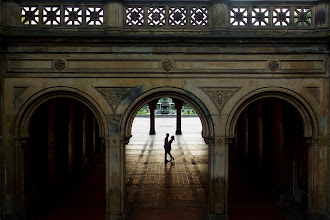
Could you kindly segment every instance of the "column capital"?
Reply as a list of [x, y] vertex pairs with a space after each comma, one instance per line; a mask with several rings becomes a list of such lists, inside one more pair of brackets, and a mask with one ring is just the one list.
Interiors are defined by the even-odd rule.
[[156, 100], [153, 100], [148, 103], [149, 107], [149, 109], [156, 109], [157, 103], [158, 103], [158, 99], [154, 99]]
[[179, 99], [173, 98], [172, 99], [175, 104], [175, 108], [178, 108], [176, 109], [181, 108], [182, 108], [184, 101]]

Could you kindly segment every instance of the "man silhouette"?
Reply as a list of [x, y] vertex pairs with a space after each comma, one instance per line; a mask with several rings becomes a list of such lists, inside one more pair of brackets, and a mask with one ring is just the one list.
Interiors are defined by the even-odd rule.
[[168, 143], [169, 143], [168, 139], [169, 137], [169, 133], [166, 133], [166, 138], [165, 136], [164, 142], [165, 156], [165, 163], [167, 163], [168, 162], [167, 157], [167, 149], [166, 151], [167, 147]]
[[[170, 135], [166, 134], [166, 137], [164, 142], [168, 144], [166, 144], [164, 145], [165, 151], [165, 163], [169, 162], [173, 160], [174, 160], [174, 156], [173, 158], [170, 151], [172, 150], [171, 149], [171, 145], [174, 140], [174, 136], [171, 136], [171, 140], [169, 142], [168, 140], [168, 136]], [[171, 160], [169, 161], [167, 159], [167, 155], [168, 153], [171, 158]]]

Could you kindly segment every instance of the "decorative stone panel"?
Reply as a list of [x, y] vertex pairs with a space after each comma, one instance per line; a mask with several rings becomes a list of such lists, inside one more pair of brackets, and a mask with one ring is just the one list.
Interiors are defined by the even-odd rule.
[[13, 87], [13, 101], [14, 101], [20, 97], [27, 89], [29, 87]]
[[83, 12], [82, 8], [78, 7], [67, 7], [65, 8], [64, 17], [64, 21], [66, 25], [82, 25], [83, 23], [83, 15], [82, 17]]
[[221, 114], [221, 112], [224, 106], [230, 98], [233, 95], [241, 88], [239, 87], [201, 87], [201, 88], [211, 99], [214, 102], [218, 109]]
[[188, 11], [186, 7], [170, 7], [169, 10], [169, 21], [168, 21], [170, 26], [185, 26], [187, 23], [187, 15]]
[[38, 25], [39, 23], [39, 11], [38, 7], [28, 6], [26, 7], [22, 7], [21, 12], [21, 23], [25, 25]]
[[132, 88], [133, 87], [95, 87], [95, 88], [107, 101], [114, 112], [117, 108], [121, 101]]
[[312, 25], [312, 8], [308, 7], [306, 8], [295, 8], [294, 11], [294, 24], [295, 26], [306, 27], [311, 27]]
[[320, 102], [320, 88], [318, 87], [305, 87], [309, 92], [318, 102], [319, 104]]
[[162, 26], [166, 24], [166, 20], [165, 18], [166, 14], [165, 11], [165, 7], [149, 7], [147, 10], [147, 14], [148, 19], [147, 19], [149, 27], [150, 26]]
[[83, 25], [88, 26], [98, 26], [103, 25], [104, 21], [104, 5], [95, 6], [77, 5], [73, 6], [59, 5], [50, 5], [28, 6], [21, 6], [21, 24], [26, 25], [42, 25], [43, 28], [50, 26], [79, 26]]
[[61, 21], [61, 11], [59, 6], [49, 6], [45, 7], [44, 6], [43, 12], [43, 16], [42, 14], [43, 20], [43, 24], [48, 25], [60, 25]]

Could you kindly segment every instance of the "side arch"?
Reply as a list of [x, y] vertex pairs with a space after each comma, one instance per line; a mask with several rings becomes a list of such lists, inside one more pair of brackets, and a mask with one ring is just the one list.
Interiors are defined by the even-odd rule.
[[203, 129], [203, 137], [206, 142], [208, 142], [210, 137], [214, 137], [214, 124], [210, 113], [204, 103], [197, 97], [191, 93], [185, 90], [177, 88], [171, 87], [164, 87], [160, 88], [152, 89], [144, 93], [135, 99], [126, 110], [123, 116], [122, 121], [122, 135], [129, 139], [131, 136], [131, 129], [133, 121], [137, 113], [142, 106], [151, 101], [157, 99], [164, 97], [177, 98], [189, 103], [196, 111], [201, 120], [202, 125]]
[[255, 101], [263, 98], [267, 98], [271, 97], [274, 98], [278, 98], [286, 101], [293, 105], [298, 111], [303, 119], [304, 129], [304, 137], [317, 137], [319, 134], [318, 124], [316, 115], [314, 111], [308, 102], [301, 96], [295, 92], [291, 90], [285, 88], [277, 87], [264, 87], [266, 88], [261, 88], [253, 91], [249, 93], [243, 97], [233, 106], [227, 119], [226, 128], [226, 137], [230, 138], [235, 137], [235, 128], [238, 118], [243, 110], [250, 104]]
[[100, 133], [100, 137], [108, 136], [108, 130], [109, 132], [107, 121], [103, 110], [99, 104], [90, 96], [86, 93], [82, 91], [75, 88], [58, 86], [59, 87], [53, 87], [47, 88], [36, 93], [29, 98], [22, 106], [18, 112], [14, 125], [14, 129], [13, 133], [14, 137], [29, 137], [29, 130], [30, 120], [33, 114], [38, 107], [45, 102], [51, 99], [58, 98], [71, 98], [81, 102], [89, 108], [92, 112], [96, 118], [99, 128]]

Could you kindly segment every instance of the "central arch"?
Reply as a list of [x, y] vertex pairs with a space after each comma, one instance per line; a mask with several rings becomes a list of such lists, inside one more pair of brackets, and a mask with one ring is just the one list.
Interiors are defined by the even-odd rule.
[[208, 109], [204, 103], [197, 97], [191, 93], [185, 90], [173, 87], [161, 87], [163, 88], [158, 88], [150, 90], [146, 92], [133, 101], [127, 109], [124, 114], [123, 118], [122, 135], [124, 135], [125, 139], [129, 139], [131, 136], [131, 130], [133, 121], [137, 113], [145, 103], [149, 103], [150, 101], [164, 97], [169, 97], [179, 99], [189, 103], [193, 107], [200, 118], [202, 123], [203, 133], [202, 135], [206, 143], [208, 143], [210, 138], [214, 136], [214, 124], [212, 120], [211, 115]]
[[[125, 112], [123, 116], [122, 123], [122, 129], [121, 131], [126, 140], [126, 144], [128, 144], [128, 141], [132, 135], [132, 127], [134, 119], [139, 111], [144, 105], [153, 101], [158, 100], [163, 97], [168, 97], [179, 100], [189, 103], [196, 112], [200, 119], [202, 126], [202, 137], [207, 145], [209, 144], [210, 139], [214, 138], [214, 125], [209, 111], [205, 104], [197, 97], [193, 94], [185, 90], [171, 87], [163, 87], [150, 90], [144, 93], [134, 100], [130, 105]], [[205, 164], [205, 172], [207, 179], [205, 183], [210, 184], [210, 174], [208, 170], [211, 165], [210, 161], [210, 157], [212, 157], [211, 152], [208, 147], [210, 146], [203, 144], [206, 151], [205, 157], [203, 160]], [[190, 159], [187, 160], [188, 166], [184, 165], [186, 160], [183, 160], [183, 163], [176, 160], [174, 162], [178, 162], [177, 166], [182, 166], [186, 168], [191, 165], [192, 166], [198, 166], [190, 163]], [[172, 165], [166, 168], [166, 163], [159, 162], [160, 166], [171, 170]], [[164, 184], [169, 182], [165, 181], [170, 171], [166, 170], [164, 174]], [[131, 180], [128, 180], [127, 172], [123, 172], [125, 182]], [[179, 146], [181, 138], [177, 136], [178, 146]], [[181, 147], [178, 148], [183, 156], [183, 151]], [[127, 209], [128, 205], [126, 199], [124, 203]], [[206, 200], [205, 207], [211, 202]], [[125, 158], [125, 165], [129, 160]], [[209, 191], [207, 195], [213, 192], [206, 190], [205, 192]], [[154, 138], [154, 136], [150, 136], [150, 140]], [[172, 188], [172, 185], [169, 185], [168, 188]], [[126, 186], [125, 189], [126, 194], [131, 191], [126, 192]], [[127, 187], [127, 190], [132, 189]], [[209, 198], [210, 200], [211, 196], [207, 196]], [[176, 175], [174, 171], [173, 175]], [[196, 184], [190, 182], [190, 184]], [[174, 186], [173, 190], [176, 190]], [[190, 158], [190, 156], [186, 157]], [[157, 145], [156, 148], [157, 151]]]

